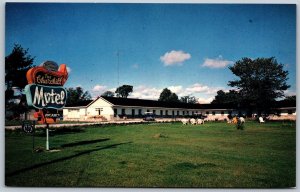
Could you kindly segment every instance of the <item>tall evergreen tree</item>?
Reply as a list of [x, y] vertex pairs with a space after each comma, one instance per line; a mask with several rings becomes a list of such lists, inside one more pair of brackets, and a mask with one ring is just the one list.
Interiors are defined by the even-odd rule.
[[29, 69], [35, 66], [33, 66], [34, 57], [28, 54], [28, 49], [24, 49], [21, 45], [17, 44], [15, 44], [13, 49], [11, 53], [9, 55], [5, 57], [5, 81], [6, 89], [11, 91], [12, 87], [17, 87], [21, 89], [23, 89], [27, 84], [26, 74]]
[[11, 53], [5, 57], [5, 87], [6, 85], [5, 94], [5, 110], [6, 118], [19, 118], [21, 114], [28, 112], [28, 107], [26, 101], [25, 95], [20, 94], [16, 95], [14, 90], [20, 90], [16, 92], [22, 93], [21, 92], [27, 84], [26, 73], [30, 68], [34, 67], [33, 62], [35, 58], [28, 54], [28, 49], [24, 49], [21, 45], [15, 44], [13, 49]]
[[241, 60], [237, 61], [234, 65], [229, 67], [233, 74], [239, 78], [237, 80], [229, 81], [228, 85], [232, 87], [236, 87], [242, 99], [248, 106], [258, 110], [259, 113], [263, 111], [268, 112], [276, 98], [280, 98], [284, 96], [284, 91], [291, 87], [287, 85], [288, 75], [288, 71], [283, 70], [283, 64], [278, 63], [274, 57], [270, 58], [258, 58], [253, 60], [249, 58], [244, 58]]

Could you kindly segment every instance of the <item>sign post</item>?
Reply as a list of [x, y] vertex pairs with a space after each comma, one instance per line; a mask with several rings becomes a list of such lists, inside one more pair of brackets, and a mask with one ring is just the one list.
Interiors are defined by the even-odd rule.
[[34, 151], [35, 145], [34, 137], [35, 135], [35, 121], [31, 122], [32, 121], [24, 121], [22, 124], [22, 129], [25, 133], [30, 134], [32, 134], [32, 151]]
[[46, 127], [46, 149], [48, 152], [49, 148], [49, 125], [47, 122]]
[[56, 63], [52, 61], [46, 61], [40, 66], [31, 68], [27, 72], [26, 76], [28, 83], [25, 88], [26, 99], [28, 105], [39, 110], [33, 114], [39, 124], [46, 124], [46, 150], [49, 151], [49, 124], [55, 123], [58, 116], [58, 114], [45, 113], [44, 109], [45, 110], [56, 109], [60, 109], [64, 107], [66, 103], [67, 97], [67, 91], [62, 87], [68, 78], [68, 74], [66, 65], [62, 63], [59, 67]]

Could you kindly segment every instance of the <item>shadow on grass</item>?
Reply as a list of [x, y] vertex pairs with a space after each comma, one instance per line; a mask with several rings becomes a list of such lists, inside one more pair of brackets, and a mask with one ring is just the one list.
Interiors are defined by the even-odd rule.
[[110, 140], [109, 138], [104, 138], [106, 139], [102, 139], [92, 140], [82, 141], [71, 143], [61, 145], [62, 148], [64, 148], [78, 146], [89, 144], [98, 143], [98, 142], [102, 142]]
[[123, 143], [120, 143], [109, 145], [102, 147], [94, 149], [87, 150], [77, 153], [73, 155], [57, 159], [51, 161], [38, 164], [25, 168], [18, 170], [15, 171], [11, 173], [6, 174], [5, 176], [8, 177], [14, 176], [24, 172], [33, 170], [34, 169], [40, 168], [44, 166], [51, 165], [49, 164], [57, 163], [68, 160], [84, 155], [89, 154], [93, 152], [102, 150], [115, 148], [120, 145], [132, 143], [133, 142], [127, 142]]

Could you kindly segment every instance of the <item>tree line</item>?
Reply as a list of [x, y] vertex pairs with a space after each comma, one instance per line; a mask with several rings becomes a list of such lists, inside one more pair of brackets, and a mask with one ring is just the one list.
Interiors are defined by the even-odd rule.
[[[237, 108], [243, 108], [249, 111], [256, 110], [259, 112], [268, 112], [276, 100], [283, 99], [296, 101], [296, 96], [285, 97], [284, 92], [291, 86], [287, 84], [288, 76], [288, 71], [283, 69], [284, 65], [278, 62], [274, 57], [251, 59], [246, 57], [235, 62], [229, 69], [235, 76], [235, 80], [229, 81], [228, 86], [233, 88], [227, 92], [220, 89], [211, 104], [229, 104]], [[15, 95], [13, 89], [17, 87], [19, 90], [23, 90], [27, 83], [26, 77], [26, 73], [30, 68], [34, 67], [33, 63], [35, 58], [29, 54], [28, 49], [24, 49], [21, 45], [15, 44], [11, 53], [5, 57], [5, 104], [6, 112], [11, 111], [15, 117], [21, 114], [28, 110], [25, 95]], [[190, 95], [179, 98], [178, 95], [167, 88], [164, 88], [160, 94], [158, 101], [193, 103], [198, 103], [196, 97]], [[84, 91], [80, 86], [75, 88], [67, 88], [68, 96], [67, 105], [74, 104], [80, 101], [92, 99], [88, 91]], [[115, 92], [109, 91], [104, 92], [101, 96], [127, 98], [133, 91], [133, 86], [129, 85], [122, 85], [115, 90]]]

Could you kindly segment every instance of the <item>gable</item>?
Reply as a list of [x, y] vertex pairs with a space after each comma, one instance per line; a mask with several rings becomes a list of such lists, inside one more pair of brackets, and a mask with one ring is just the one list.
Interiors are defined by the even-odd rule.
[[106, 100], [101, 97], [100, 97], [96, 99], [87, 106], [88, 107], [94, 108], [103, 107], [110, 107], [114, 105], [112, 104]]

